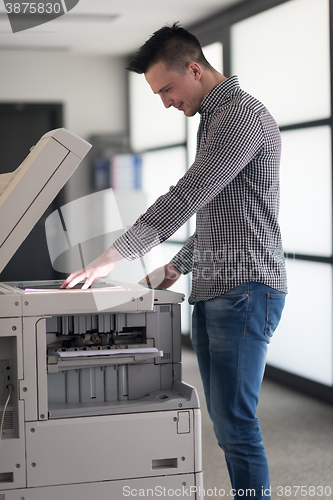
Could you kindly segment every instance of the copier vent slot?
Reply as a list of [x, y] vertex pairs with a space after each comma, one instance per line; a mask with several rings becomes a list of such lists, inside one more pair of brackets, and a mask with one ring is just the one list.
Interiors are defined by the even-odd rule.
[[[14, 415], [14, 408], [9, 408], [7, 407], [3, 422], [3, 434], [5, 435], [9, 434], [13, 434], [15, 430]], [[3, 415], [3, 409], [0, 409], [0, 421], [2, 421]]]
[[[0, 363], [0, 423], [2, 419], [4, 408], [6, 407], [2, 429], [2, 438], [10, 438], [14, 439], [18, 438], [18, 413], [17, 374], [17, 336], [0, 336]], [[4, 328], [5, 335], [7, 334]]]
[[160, 311], [161, 313], [164, 312], [170, 313], [171, 309], [170, 305], [161, 305], [160, 307]]

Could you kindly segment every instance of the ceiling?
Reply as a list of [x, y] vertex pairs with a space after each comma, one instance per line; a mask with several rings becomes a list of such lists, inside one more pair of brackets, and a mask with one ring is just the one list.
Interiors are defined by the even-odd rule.
[[[69, 12], [55, 20], [24, 31], [13, 33], [4, 6], [5, 2], [0, 1], [0, 50], [46, 50], [69, 51], [80, 53], [115, 55], [119, 56], [129, 54], [137, 50], [152, 33], [167, 23], [178, 21], [185, 27], [211, 16], [218, 12], [240, 2], [249, 0], [169, 0], [165, 1], [157, 0], [79, 0], [78, 4]], [[63, 5], [65, 0], [59, 0]]]

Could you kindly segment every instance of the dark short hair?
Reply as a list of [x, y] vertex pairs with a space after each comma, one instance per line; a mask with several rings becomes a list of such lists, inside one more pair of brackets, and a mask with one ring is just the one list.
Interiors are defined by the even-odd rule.
[[129, 70], [141, 74], [146, 73], [151, 66], [158, 62], [163, 61], [169, 69], [175, 70], [181, 73], [185, 72], [189, 63], [193, 61], [210, 68], [210, 66], [203, 54], [201, 46], [197, 38], [179, 25], [179, 23], [174, 23], [172, 26], [166, 25], [154, 33], [137, 52], [127, 68]]

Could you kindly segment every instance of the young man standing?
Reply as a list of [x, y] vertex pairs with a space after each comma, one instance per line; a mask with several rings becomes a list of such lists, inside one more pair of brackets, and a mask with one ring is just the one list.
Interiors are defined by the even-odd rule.
[[219, 445], [223, 450], [236, 499], [243, 498], [245, 490], [252, 490], [251, 499], [270, 498], [267, 494], [270, 488], [268, 466], [256, 412], [265, 364], [267, 345], [280, 319], [287, 291], [286, 273], [278, 219], [279, 195], [279, 169], [281, 146], [279, 130], [273, 118], [262, 104], [239, 87], [237, 77], [227, 78], [212, 68], [205, 58], [198, 40], [184, 29], [176, 24], [159, 29], [139, 50], [128, 69], [144, 75], [153, 92], [161, 97], [165, 107], [174, 107], [189, 117], [199, 112], [201, 116], [195, 161], [178, 183], [156, 201], [112, 247], [84, 269], [72, 274], [62, 285], [70, 288], [81, 280], [86, 279], [83, 289], [111, 271], [120, 258], [132, 260], [146, 254], [154, 245], [165, 241], [196, 212], [196, 231], [170, 263], [152, 273], [148, 279], [166, 289], [182, 274], [192, 272], [192, 290], [188, 301], [194, 305], [192, 340], [198, 359], [208, 409]]

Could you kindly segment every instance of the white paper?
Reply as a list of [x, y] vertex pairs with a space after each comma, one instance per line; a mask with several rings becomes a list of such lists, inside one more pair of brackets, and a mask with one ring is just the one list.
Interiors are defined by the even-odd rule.
[[56, 353], [60, 358], [65, 359], [79, 357], [83, 357], [106, 356], [122, 356], [140, 354], [157, 353], [159, 352], [157, 348], [135, 348], [133, 349], [119, 349], [101, 350], [79, 351], [70, 351], [58, 352]]

